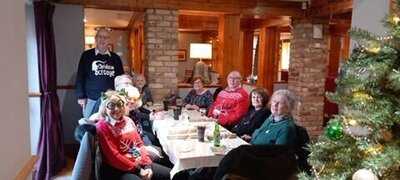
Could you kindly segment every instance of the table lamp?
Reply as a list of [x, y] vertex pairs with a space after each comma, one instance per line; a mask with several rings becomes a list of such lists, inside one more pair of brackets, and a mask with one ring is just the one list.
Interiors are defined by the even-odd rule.
[[195, 59], [199, 59], [199, 60], [195, 65], [193, 71], [193, 77], [199, 76], [202, 77], [207, 84], [210, 83], [210, 69], [208, 65], [203, 62], [203, 59], [212, 59], [212, 44], [208, 43], [190, 43], [190, 58]]

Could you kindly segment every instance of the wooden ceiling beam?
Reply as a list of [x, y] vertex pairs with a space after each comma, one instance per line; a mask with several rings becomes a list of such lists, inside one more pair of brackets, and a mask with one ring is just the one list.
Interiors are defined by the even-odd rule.
[[341, 0], [337, 1], [334, 1], [324, 5], [316, 7], [313, 7], [310, 9], [310, 13], [311, 17], [321, 17], [334, 15], [338, 14], [342, 14], [347, 13], [352, 11], [353, 5], [353, 0]]
[[211, 30], [217, 31], [218, 29], [218, 17], [210, 16], [201, 16], [183, 15], [179, 15], [179, 20], [178, 18], [179, 24], [179, 29], [191, 29], [189, 30], [195, 29], [200, 31]]
[[311, 2], [311, 8], [317, 7], [321, 7], [329, 4], [329, 1], [327, 0], [313, 0], [309, 1]]
[[173, 9], [185, 10], [204, 11], [213, 11], [235, 13], [240, 13], [241, 9], [255, 7], [256, 5], [256, 0], [111, 0], [113, 1], [107, 0], [55, 0], [60, 3], [71, 4], [80, 4], [86, 7], [94, 8], [109, 9], [121, 10], [142, 11], [148, 8]]
[[266, 21], [264, 21], [263, 25], [262, 23], [262, 27], [270, 27], [274, 26], [283, 27], [290, 26], [291, 21], [290, 17], [280, 17], [278, 18], [270, 19]]
[[215, 11], [216, 12], [207, 11], [203, 11], [187, 10], [178, 10], [179, 14], [180, 15], [195, 16], [199, 16], [216, 17], [220, 17], [218, 16], [222, 15], [226, 13]]
[[178, 30], [179, 32], [192, 33], [207, 32], [212, 31], [217, 32], [217, 30], [213, 29], [201, 29], [185, 28], [179, 28]]
[[289, 16], [284, 16], [280, 17], [272, 17], [268, 19], [242, 19], [241, 26], [242, 29], [257, 29], [265, 27], [286, 27], [290, 26], [291, 20]]
[[108, 9], [119, 10], [139, 11], [143, 11], [148, 8], [172, 9], [176, 9], [183, 13], [190, 15], [199, 14], [206, 15], [208, 14], [214, 16], [220, 14], [228, 13], [250, 15], [260, 15], [258, 16], [268, 15], [279, 16], [283, 15], [299, 17], [297, 16], [303, 16], [303, 10], [301, 10], [301, 3], [297, 2], [289, 2], [273, 0], [111, 0], [52, 0], [56, 2], [67, 4], [78, 4], [83, 5], [88, 8]]

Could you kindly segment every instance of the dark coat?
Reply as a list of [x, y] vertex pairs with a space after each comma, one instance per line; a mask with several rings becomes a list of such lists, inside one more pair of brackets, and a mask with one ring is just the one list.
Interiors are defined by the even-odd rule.
[[214, 176], [214, 180], [221, 180], [223, 176], [228, 175], [237, 175], [248, 179], [255, 180], [287, 180], [297, 173], [297, 164], [294, 153], [291, 147], [286, 146], [272, 145], [265, 145], [261, 146], [251, 145], [242, 145], [237, 148], [230, 151], [221, 161]]
[[236, 133], [239, 136], [241, 136], [245, 134], [250, 135], [252, 135], [254, 131], [260, 127], [266, 119], [270, 116], [271, 112], [268, 109], [264, 108], [261, 109], [257, 111], [256, 111], [252, 106], [242, 119], [237, 125], [233, 127], [232, 132]]

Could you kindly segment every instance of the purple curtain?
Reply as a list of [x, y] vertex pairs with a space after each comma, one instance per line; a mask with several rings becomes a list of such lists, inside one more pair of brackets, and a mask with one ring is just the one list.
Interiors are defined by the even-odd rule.
[[57, 173], [64, 167], [65, 163], [62, 125], [60, 111], [59, 102], [56, 90], [56, 80], [57, 80], [55, 45], [52, 19], [54, 11], [54, 5], [53, 5], [46, 1], [36, 1], [34, 4], [34, 10], [37, 42], [39, 67], [40, 90], [42, 94], [41, 97], [41, 125], [39, 141], [37, 153], [38, 157], [33, 174], [33, 180], [48, 180]]

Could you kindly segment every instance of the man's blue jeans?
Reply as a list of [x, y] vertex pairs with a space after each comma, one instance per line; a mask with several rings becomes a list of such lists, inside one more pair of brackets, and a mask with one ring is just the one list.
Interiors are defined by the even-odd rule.
[[94, 107], [95, 109], [96, 101], [98, 100], [88, 99], [87, 100], [86, 105], [84, 110], [83, 111], [83, 117], [85, 118], [89, 118], [92, 114]]

